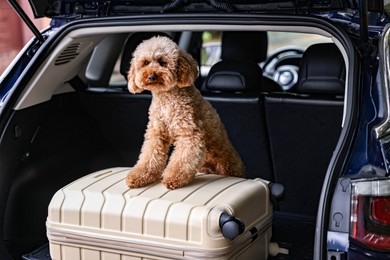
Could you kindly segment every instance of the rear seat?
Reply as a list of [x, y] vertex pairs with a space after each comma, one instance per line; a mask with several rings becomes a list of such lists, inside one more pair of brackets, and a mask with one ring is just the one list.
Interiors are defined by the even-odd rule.
[[[148, 120], [148, 112], [152, 97], [150, 93], [146, 91], [135, 95], [129, 93], [127, 88], [123, 91], [107, 91], [107, 89], [103, 92], [94, 90], [92, 91], [83, 92], [81, 96], [88, 112], [94, 116], [98, 122], [107, 140], [123, 157], [121, 158], [124, 166], [133, 164], [137, 161], [142, 144], [144, 139], [144, 135]], [[126, 80], [130, 65], [132, 54], [136, 48], [142, 41], [150, 38], [155, 35], [168, 36], [167, 34], [160, 32], [137, 32], [130, 35], [126, 41], [121, 59], [120, 68], [120, 72]], [[112, 127], [111, 122], [122, 122], [120, 127]]]
[[[262, 91], [271, 91], [263, 83], [262, 71], [257, 62], [266, 56], [266, 45], [262, 42], [267, 34], [263, 32], [226, 32], [224, 38], [228, 45], [223, 44], [222, 49], [225, 56], [224, 61], [212, 68], [206, 82], [202, 87], [202, 91], [205, 97], [218, 112], [227, 129], [231, 140], [246, 165], [246, 178], [253, 178], [259, 177], [273, 181], [272, 169], [270, 158], [268, 138], [266, 131], [264, 110], [261, 95]], [[99, 122], [108, 142], [122, 153], [125, 165], [136, 163], [143, 140], [147, 119], [148, 110], [151, 100], [151, 96], [148, 92], [135, 95], [115, 92], [110, 93], [91, 92], [83, 97], [87, 107]], [[127, 40], [121, 62], [120, 72], [126, 79], [132, 54], [137, 45], [145, 39], [149, 38], [157, 33], [151, 32], [133, 33]], [[109, 123], [113, 116], [115, 122], [123, 122], [123, 128], [113, 128]], [[241, 42], [251, 43], [253, 47], [260, 48], [260, 51], [251, 51], [249, 47]], [[241, 54], [237, 51], [240, 47], [233, 47], [239, 43], [246, 54]], [[243, 84], [232, 84], [236, 79]], [[236, 60], [245, 57], [245, 60]], [[230, 50], [226, 51], [227, 45]]]
[[269, 134], [275, 181], [285, 186], [285, 199], [280, 205], [280, 210], [310, 215], [316, 215], [318, 202], [324, 177], [332, 154], [338, 140], [341, 128], [343, 111], [343, 100], [345, 84], [345, 67], [343, 57], [335, 44], [330, 43], [312, 45], [304, 53], [300, 67], [298, 83], [293, 90], [296, 93], [265, 94], [265, 109], [267, 125]]
[[258, 65], [258, 61], [265, 58], [266, 52], [261, 46], [266, 47], [266, 33], [262, 32], [224, 32], [222, 42], [222, 60], [214, 65], [211, 69], [202, 86], [202, 94], [212, 105], [216, 109], [228, 132], [231, 141], [240, 155], [246, 167], [246, 178], [255, 178], [260, 177], [268, 180], [273, 181], [273, 177], [269, 150], [269, 146], [265, 122], [265, 118], [261, 94], [264, 89], [262, 70]]

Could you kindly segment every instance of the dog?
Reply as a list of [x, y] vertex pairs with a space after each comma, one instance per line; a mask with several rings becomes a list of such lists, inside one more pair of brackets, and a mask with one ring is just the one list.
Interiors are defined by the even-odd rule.
[[[198, 172], [210, 174], [218, 174], [224, 176], [244, 176], [245, 167], [240, 157], [230, 141], [226, 130], [217, 113], [208, 101], [203, 98], [199, 90], [195, 87], [194, 82], [198, 75], [198, 65], [192, 56], [182, 50], [170, 38], [162, 36], [155, 36], [140, 43], [135, 50], [132, 57], [128, 74], [128, 90], [134, 94], [147, 90], [152, 93], [152, 99], [149, 111], [149, 120], [138, 160], [129, 172], [126, 179], [126, 184], [130, 188], [142, 187], [162, 179], [162, 183], [169, 189], [175, 189], [185, 186], [190, 183]], [[173, 150], [168, 159], [168, 152], [173, 145]]]

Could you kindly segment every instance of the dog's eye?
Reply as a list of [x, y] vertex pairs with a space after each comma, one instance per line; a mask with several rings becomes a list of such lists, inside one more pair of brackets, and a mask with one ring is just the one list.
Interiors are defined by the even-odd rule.
[[167, 62], [166, 63], [163, 59], [159, 59], [158, 61], [159, 65], [165, 67], [166, 66]]
[[145, 60], [143, 64], [145, 66], [149, 65], [151, 63], [147, 60]]

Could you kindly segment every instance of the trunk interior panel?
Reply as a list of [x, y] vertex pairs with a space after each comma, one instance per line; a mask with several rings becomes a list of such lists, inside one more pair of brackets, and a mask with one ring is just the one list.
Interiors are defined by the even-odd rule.
[[[9, 192], [4, 223], [4, 239], [9, 251], [16, 257], [36, 249], [47, 242], [45, 224], [48, 203], [55, 192], [60, 188], [78, 178], [94, 171], [109, 167], [120, 166], [130, 167], [136, 162], [142, 143], [147, 120], [148, 109], [151, 96], [147, 94], [139, 95], [121, 94], [117, 93], [111, 94], [86, 91], [78, 93], [57, 95], [49, 102], [16, 112], [8, 127], [13, 128], [20, 122], [25, 122], [16, 128], [22, 133], [20, 138], [14, 140], [14, 156], [18, 157], [19, 165], [5, 165], [15, 168], [15, 172]], [[290, 256], [280, 255], [273, 259], [309, 259], [312, 255], [312, 245], [314, 236], [315, 220], [315, 214], [309, 215], [305, 213], [282, 211], [276, 211], [273, 226], [273, 241], [278, 241], [280, 245], [290, 249]], [[11, 134], [17, 130], [10, 129]]]

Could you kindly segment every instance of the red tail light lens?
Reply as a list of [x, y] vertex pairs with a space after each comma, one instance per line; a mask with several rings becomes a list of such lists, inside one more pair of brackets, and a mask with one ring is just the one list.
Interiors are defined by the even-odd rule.
[[372, 199], [371, 204], [371, 213], [373, 220], [379, 223], [386, 224], [386, 225], [390, 224], [390, 198], [388, 197], [377, 197]]
[[351, 219], [350, 238], [364, 245], [374, 249], [390, 251], [390, 180], [377, 180], [373, 181], [361, 181], [352, 183]]

